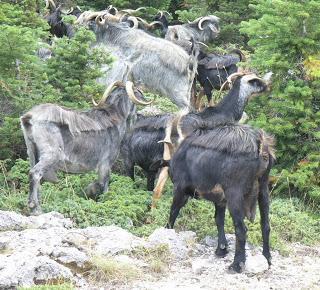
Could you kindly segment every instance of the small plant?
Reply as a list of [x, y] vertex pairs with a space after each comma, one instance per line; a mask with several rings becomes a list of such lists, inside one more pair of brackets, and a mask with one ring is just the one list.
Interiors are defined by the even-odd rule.
[[144, 261], [149, 264], [149, 269], [151, 272], [158, 273], [164, 273], [168, 269], [170, 261], [171, 261], [170, 257], [171, 257], [169, 250], [168, 245], [159, 245], [155, 247], [139, 247], [135, 249], [132, 253], [133, 256]]
[[18, 287], [18, 290], [72, 290], [77, 289], [70, 283], [63, 283], [61, 284], [53, 285], [49, 284], [43, 285], [38, 285], [30, 287]]
[[110, 257], [96, 256], [92, 256], [90, 263], [90, 269], [87, 273], [88, 277], [92, 280], [99, 283], [118, 283], [116, 282], [126, 283], [135, 279], [139, 277], [141, 273], [140, 274], [140, 269], [133, 265], [125, 262], [115, 260], [114, 258]]

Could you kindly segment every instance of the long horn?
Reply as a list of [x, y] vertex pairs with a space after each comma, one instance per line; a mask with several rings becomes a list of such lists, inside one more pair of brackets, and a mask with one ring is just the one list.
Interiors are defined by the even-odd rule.
[[106, 21], [114, 22], [118, 23], [123, 15], [119, 15], [117, 16], [107, 13], [104, 15], [104, 19], [108, 20]]
[[129, 16], [127, 19], [127, 21], [131, 21], [133, 23], [133, 27], [131, 28], [138, 28], [139, 24], [139, 23], [137, 18], [133, 16]]
[[[111, 5], [109, 5], [106, 10], [110, 13], [110, 14], [115, 15], [118, 13], [118, 9], [115, 7]], [[114, 14], [110, 12], [113, 10], [114, 12]]]
[[115, 87], [122, 86], [123, 86], [123, 83], [119, 81], [116, 81], [114, 82], [108, 86], [99, 102], [96, 106], [100, 106], [104, 103], [105, 103], [106, 100]]
[[[52, 1], [54, 0], [46, 0], [46, 7], [44, 8], [48, 9], [49, 7], [50, 11], [52, 7], [53, 11], [54, 10], [58, 9], [57, 8], [56, 4]], [[51, 7], [50, 6], [51, 4]]]
[[[204, 30], [204, 27], [203, 29], [202, 25], [204, 21], [212, 20], [212, 17], [210, 16], [205, 16], [207, 17], [203, 17], [199, 20], [198, 25], [199, 30]], [[218, 29], [216, 29], [216, 32], [218, 32]]]
[[160, 25], [162, 28], [163, 30], [163, 23], [159, 21], [154, 21], [149, 24], [149, 28], [152, 28], [156, 25]]
[[126, 90], [127, 93], [129, 98], [136, 104], [144, 105], [148, 105], [152, 103], [154, 100], [148, 102], [144, 102], [136, 98], [135, 93], [134, 95], [133, 84], [131, 81], [127, 81], [125, 86]]
[[103, 18], [103, 16], [99, 15], [101, 16], [97, 16], [95, 20], [96, 24], [103, 26], [105, 24], [106, 20], [107, 19]]
[[66, 14], [71, 14], [73, 12], [74, 8], [75, 7], [71, 7], [67, 12], [66, 10]]
[[235, 79], [235, 78], [239, 76], [243, 76], [248, 73], [244, 72], [237, 72], [232, 74], [227, 78], [227, 79], [222, 85], [220, 89], [220, 93], [222, 91], [227, 84], [229, 84], [229, 87]]

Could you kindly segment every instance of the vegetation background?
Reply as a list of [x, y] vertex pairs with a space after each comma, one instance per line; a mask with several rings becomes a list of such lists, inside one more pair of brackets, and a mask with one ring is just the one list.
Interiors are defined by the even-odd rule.
[[[229, 48], [236, 47], [245, 51], [250, 60], [245, 65], [262, 73], [269, 71], [274, 73], [272, 93], [252, 100], [247, 109], [251, 124], [274, 134], [277, 140], [277, 163], [272, 172], [271, 205], [272, 246], [285, 252], [287, 242], [319, 243], [320, 239], [320, 72], [320, 1], [278, 0], [196, 0], [171, 0], [160, 1], [138, 0], [134, 1], [116, 0], [107, 2], [102, 0], [90, 1], [63, 1], [64, 6], [78, 5], [84, 9], [104, 9], [109, 3], [117, 7], [135, 8], [147, 5], [149, 14], [155, 15], [158, 9], [167, 10], [176, 18], [186, 21], [204, 15], [213, 14], [221, 18], [221, 34], [211, 46], [210, 51], [224, 52]], [[94, 34], [84, 28], [78, 28], [73, 39], [64, 38], [56, 40], [52, 48], [55, 56], [45, 62], [36, 57], [37, 48], [48, 46], [48, 26], [41, 16], [45, 14], [44, 1], [36, 0], [24, 0], [18, 1], [2, 0], [0, 4], [0, 209], [17, 211], [27, 213], [28, 175], [29, 165], [18, 117], [36, 104], [50, 102], [76, 108], [89, 108], [91, 97], [98, 99], [103, 89], [96, 81], [100, 74], [99, 69], [101, 65], [113, 61], [108, 54], [89, 47], [95, 40]], [[168, 183], [165, 194], [156, 210], [150, 211], [151, 192], [146, 191], [146, 179], [137, 167], [136, 172], [137, 178], [134, 182], [116, 172], [112, 175], [110, 191], [103, 194], [98, 202], [87, 200], [83, 194], [83, 189], [94, 178], [94, 174], [78, 175], [60, 175], [60, 182], [54, 185], [45, 183], [42, 188], [42, 204], [45, 211], [57, 210], [70, 217], [80, 226], [117, 224], [139, 235], [149, 234], [157, 227], [166, 225], [172, 196], [172, 186]], [[215, 234], [214, 211], [210, 203], [202, 201], [190, 201], [183, 210], [177, 224], [177, 229], [194, 230], [201, 237], [210, 234]], [[249, 240], [254, 243], [260, 243], [259, 217], [256, 222], [249, 226]], [[168, 112], [176, 109], [168, 99], [157, 97], [157, 106]], [[231, 220], [227, 220], [227, 232], [233, 232]]]

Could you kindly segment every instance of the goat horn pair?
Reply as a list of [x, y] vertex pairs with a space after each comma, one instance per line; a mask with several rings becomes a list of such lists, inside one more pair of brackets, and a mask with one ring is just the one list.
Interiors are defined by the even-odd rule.
[[50, 8], [50, 4], [52, 8], [55, 9], [56, 9], [56, 6], [53, 0], [46, 0], [46, 6], [45, 7], [46, 9]]
[[154, 99], [148, 102], [144, 102], [136, 98], [135, 93], [134, 95], [133, 84], [131, 81], [127, 81], [125, 86], [126, 90], [127, 93], [130, 99], [136, 104], [144, 105], [148, 105], [154, 102]]
[[124, 86], [122, 82], [118, 81], [116, 81], [114, 82], [108, 86], [99, 102], [100, 103], [96, 103], [92, 97], [92, 101], [94, 105], [94, 106], [98, 107], [102, 105], [106, 100], [115, 87]]
[[96, 12], [88, 11], [84, 11], [78, 18], [75, 22], [77, 24], [81, 24], [90, 20], [99, 16], [103, 15], [103, 12]]
[[127, 19], [127, 21], [131, 21], [133, 24], [132, 28], [136, 28], [134, 29], [138, 28], [139, 24], [138, 19], [137, 18], [133, 16], [129, 16]]
[[[199, 23], [198, 21], [198, 26], [199, 30], [202, 30], [200, 31], [204, 30], [204, 29], [202, 25], [205, 21], [213, 20], [217, 22], [218, 20], [218, 18], [214, 16], [208, 16], [200, 18]], [[213, 32], [219, 32], [219, 30], [214, 24], [213, 27], [211, 29], [215, 31]]]
[[163, 14], [167, 14], [169, 18], [170, 16], [171, 18], [171, 14], [167, 11], [159, 11], [158, 13], [160, 14], [160, 18], [161, 18], [165, 15]]
[[146, 10], [146, 7], [141, 7], [134, 10], [135, 9], [126, 9], [119, 11], [122, 12], [126, 13], [130, 14], [130, 15], [140, 11], [141, 10]]
[[230, 84], [228, 85], [232, 84], [236, 77], [241, 76], [243, 76], [247, 74], [246, 72], [238, 72], [234, 73], [229, 76], [228, 76], [227, 80], [223, 83], [220, 89], [220, 93], [222, 91], [227, 84]]

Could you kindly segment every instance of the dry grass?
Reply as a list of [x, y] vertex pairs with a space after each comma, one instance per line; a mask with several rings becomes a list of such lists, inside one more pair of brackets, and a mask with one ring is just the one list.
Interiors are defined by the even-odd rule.
[[88, 277], [95, 282], [100, 283], [119, 283], [124, 284], [138, 278], [141, 274], [141, 270], [134, 265], [128, 263], [115, 260], [113, 257], [93, 256], [90, 262], [90, 269], [87, 273]]

